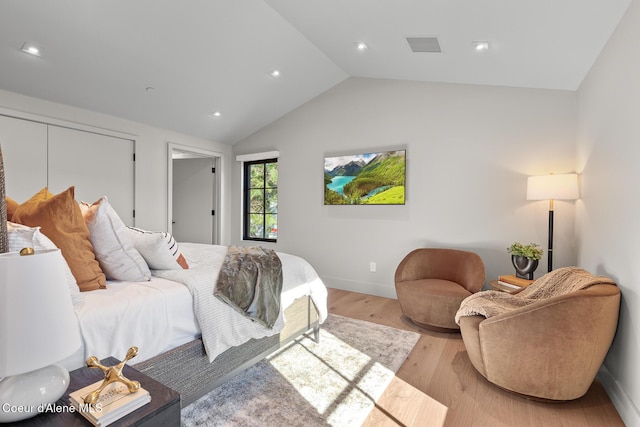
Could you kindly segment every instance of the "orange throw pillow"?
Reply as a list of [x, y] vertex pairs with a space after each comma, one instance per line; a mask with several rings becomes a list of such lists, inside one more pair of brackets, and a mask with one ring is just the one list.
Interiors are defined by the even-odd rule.
[[17, 202], [9, 197], [6, 197], [7, 217], [7, 221], [12, 221], [13, 214], [19, 205]]
[[81, 291], [87, 291], [105, 288], [105, 277], [95, 257], [92, 245], [89, 239], [90, 235], [79, 206], [74, 199], [74, 186], [56, 195], [51, 194], [46, 187], [37, 193], [29, 200], [19, 205], [13, 214], [13, 221], [32, 227], [40, 226], [42, 233], [48, 237], [61, 251], [74, 276]]

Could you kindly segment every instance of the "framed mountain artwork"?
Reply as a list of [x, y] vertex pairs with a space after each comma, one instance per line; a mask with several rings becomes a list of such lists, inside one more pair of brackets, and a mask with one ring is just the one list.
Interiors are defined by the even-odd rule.
[[324, 157], [324, 205], [405, 205], [406, 154], [406, 150], [395, 150], [378, 152], [329, 157]]

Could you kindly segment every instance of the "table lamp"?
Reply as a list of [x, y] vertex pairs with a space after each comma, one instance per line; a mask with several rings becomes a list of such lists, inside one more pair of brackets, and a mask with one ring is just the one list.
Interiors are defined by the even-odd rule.
[[548, 271], [552, 272], [553, 245], [554, 207], [554, 200], [573, 200], [578, 199], [579, 195], [578, 188], [578, 174], [550, 174], [548, 175], [528, 177], [527, 188], [527, 200], [549, 200], [548, 235], [548, 249], [547, 253], [548, 263]]
[[55, 364], [75, 352], [81, 344], [78, 323], [74, 310], [63, 267], [65, 262], [59, 249], [33, 252], [29, 255], [12, 252], [0, 254], [0, 378], [0, 422], [11, 422], [28, 418], [46, 410], [47, 405], [55, 403], [65, 392], [69, 384], [69, 374], [67, 370]]

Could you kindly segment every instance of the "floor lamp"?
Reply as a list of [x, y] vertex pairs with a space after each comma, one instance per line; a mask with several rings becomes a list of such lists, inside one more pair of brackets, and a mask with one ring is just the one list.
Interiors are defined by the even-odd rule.
[[553, 245], [554, 207], [554, 200], [573, 200], [578, 199], [579, 195], [578, 188], [578, 174], [550, 174], [548, 175], [528, 177], [527, 188], [527, 200], [549, 200], [548, 235], [548, 250], [547, 254], [548, 262], [548, 271], [552, 272]]

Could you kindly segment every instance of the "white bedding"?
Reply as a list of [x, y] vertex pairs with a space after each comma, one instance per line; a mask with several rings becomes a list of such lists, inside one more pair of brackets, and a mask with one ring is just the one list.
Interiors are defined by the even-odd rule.
[[290, 254], [277, 253], [282, 263], [283, 277], [283, 285], [281, 310], [277, 321], [272, 329], [267, 328], [256, 322], [251, 321], [213, 295], [213, 289], [221, 266], [227, 253], [227, 246], [206, 245], [191, 243], [181, 243], [180, 248], [189, 264], [189, 270], [153, 270], [152, 275], [183, 283], [189, 288], [194, 300], [195, 313], [198, 320], [209, 362], [229, 348], [242, 344], [252, 338], [260, 338], [278, 333], [284, 325], [283, 311], [298, 297], [309, 294], [318, 309], [321, 323], [325, 320], [327, 315], [326, 303], [327, 291], [314, 269], [304, 259]]
[[[62, 364], [73, 369], [81, 365], [88, 356], [123, 358], [129, 347], [136, 345], [139, 349], [139, 354], [132, 363], [138, 363], [199, 337], [203, 330], [195, 314], [192, 294], [199, 299], [204, 299], [211, 310], [198, 315], [204, 326], [207, 338], [205, 345], [210, 361], [230, 347], [242, 344], [250, 338], [258, 338], [276, 333], [280, 329], [269, 330], [247, 319], [213, 296], [213, 287], [228, 247], [188, 243], [181, 243], [180, 247], [191, 268], [187, 270], [160, 270], [152, 271], [153, 276], [150, 282], [107, 282], [107, 289], [83, 293], [85, 301], [83, 306], [76, 309], [83, 340], [83, 351], [78, 352]], [[305, 295], [311, 296], [319, 312], [321, 323], [327, 316], [327, 290], [311, 265], [300, 257], [278, 252], [283, 268], [282, 311], [296, 299]]]
[[83, 306], [76, 310], [84, 345], [82, 361], [91, 356], [96, 356], [101, 359], [110, 355], [120, 359], [124, 357], [128, 348], [134, 345], [139, 348], [138, 356], [131, 363], [138, 363], [170, 349], [190, 341], [200, 336], [200, 331], [192, 309], [192, 301], [190, 293], [182, 284], [153, 276], [150, 282], [127, 282], [107, 281], [107, 289], [83, 293], [85, 302]]

